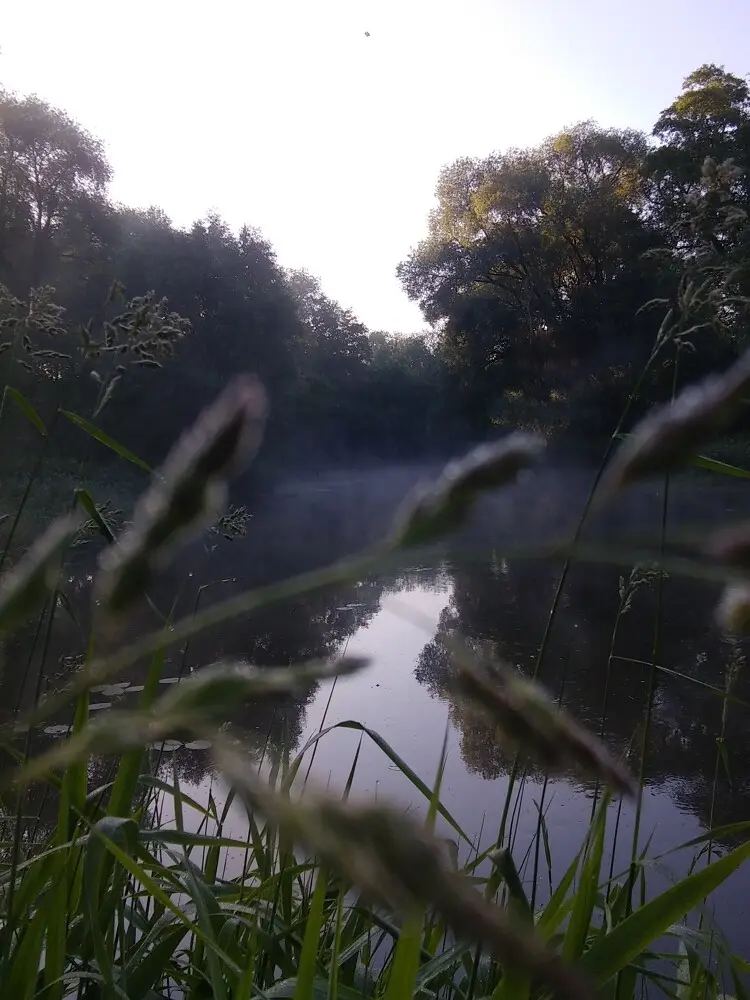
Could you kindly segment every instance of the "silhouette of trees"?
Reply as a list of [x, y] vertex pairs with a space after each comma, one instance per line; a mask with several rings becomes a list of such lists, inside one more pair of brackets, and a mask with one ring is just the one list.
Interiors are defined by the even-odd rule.
[[[693, 354], [683, 353], [681, 371], [684, 379], [727, 361], [738, 351], [746, 326], [742, 299], [750, 290], [750, 185], [750, 96], [745, 79], [707, 64], [687, 77], [680, 95], [659, 117], [651, 136], [583, 121], [532, 148], [507, 150], [448, 164], [441, 174], [427, 236], [397, 269], [406, 292], [420, 304], [431, 332], [411, 337], [367, 329], [351, 310], [330, 298], [309, 272], [284, 270], [268, 240], [248, 225], [235, 232], [214, 213], [184, 230], [175, 226], [157, 206], [143, 211], [112, 203], [106, 190], [112, 172], [100, 143], [68, 115], [38, 99], [0, 92], [0, 320], [13, 341], [20, 320], [8, 302], [28, 303], [41, 296], [60, 310], [53, 330], [19, 377], [43, 409], [96, 407], [104, 373], [79, 361], [80, 329], [109, 323], [120, 306], [148, 296], [190, 324], [168, 364], [146, 356], [119, 381], [101, 417], [104, 426], [150, 461], [158, 460], [182, 428], [238, 369], [251, 369], [265, 381], [273, 402], [269, 441], [278, 460], [328, 462], [347, 455], [381, 456], [445, 451], [506, 425], [539, 418], [589, 439], [606, 433], [651, 351], [666, 308], [677, 303], [687, 281], [712, 276], [689, 330]], [[652, 373], [650, 399], [671, 387], [671, 372], [663, 364]], [[66, 434], [58, 446], [75, 454], [73, 438]], [[7, 358], [0, 357], [4, 383], [10, 380]]]

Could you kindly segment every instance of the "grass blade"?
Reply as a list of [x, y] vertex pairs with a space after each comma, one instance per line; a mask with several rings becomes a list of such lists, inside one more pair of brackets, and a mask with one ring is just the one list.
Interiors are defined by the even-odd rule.
[[[414, 986], [420, 963], [424, 914], [424, 909], [420, 908], [406, 915], [401, 931], [398, 938], [388, 980], [386, 1000], [410, 1000], [414, 993]], [[435, 780], [430, 797], [429, 807], [425, 825], [431, 833], [434, 829], [435, 818], [440, 802], [440, 792], [447, 756], [447, 745], [449, 733], [449, 724], [447, 721]]]
[[217, 946], [210, 936], [206, 935], [202, 929], [187, 916], [179, 905], [175, 903], [156, 880], [150, 876], [143, 866], [100, 830], [93, 828], [92, 833], [103, 841], [108, 850], [132, 876], [140, 882], [151, 897], [180, 921], [188, 932], [193, 934], [216, 953], [220, 961], [224, 962], [231, 971], [238, 975], [240, 971], [235, 962]]
[[313, 1000], [314, 992], [314, 983], [317, 961], [317, 954], [322, 932], [325, 899], [328, 881], [326, 870], [320, 867], [306, 923], [305, 931], [294, 993], [294, 1000]]
[[712, 472], [737, 478], [750, 479], [750, 471], [715, 459], [700, 455], [695, 455], [689, 464]]
[[135, 465], [147, 473], [151, 473], [151, 468], [147, 463], [91, 422], [71, 411], [63, 409], [58, 411], [72, 423], [84, 431], [90, 436], [125, 460]]
[[[112, 815], [121, 816], [130, 814], [139, 781], [144, 752], [141, 747], [124, 753], [121, 757], [109, 803], [109, 810]], [[148, 709], [156, 695], [166, 653], [162, 650], [152, 656], [146, 683], [139, 702], [141, 708]], [[171, 787], [166, 786], [171, 792]]]
[[[429, 803], [432, 799], [432, 791], [429, 787], [379, 733], [354, 720], [344, 720], [319, 731], [308, 740], [292, 763], [285, 779], [284, 786], [286, 790], [290, 788], [300, 768], [304, 754], [326, 735], [336, 729], [350, 729], [361, 732], [368, 736]], [[442, 803], [437, 803], [437, 811], [453, 828], [467, 844], [471, 845], [471, 840], [451, 814]]]
[[600, 937], [584, 956], [583, 964], [601, 985], [634, 960], [646, 946], [668, 930], [673, 923], [684, 918], [686, 914], [734, 873], [750, 856], [750, 841], [699, 871], [687, 877], [637, 910], [605, 936]]
[[580, 860], [580, 853], [573, 860], [551, 897], [537, 923], [538, 930], [546, 937], [551, 936], [557, 929], [572, 905], [569, 895], [570, 888], [573, 884]]
[[105, 939], [105, 929], [101, 926], [106, 920], [106, 915], [102, 906], [102, 899], [108, 888], [107, 883], [102, 881], [103, 870], [108, 856], [103, 838], [115, 843], [122, 844], [131, 854], [137, 838], [137, 825], [131, 820], [107, 817], [98, 822], [92, 830], [86, 850], [83, 869], [83, 884], [84, 918], [87, 923], [98, 968], [110, 993], [115, 992], [113, 959], [110, 946]]
[[[520, 921], [531, 926], [533, 922], [531, 907], [524, 891], [517, 868], [509, 851], [503, 849], [495, 860], [507, 886], [509, 895], [509, 910], [517, 915]], [[531, 991], [531, 977], [528, 972], [510, 963], [506, 968], [498, 985], [492, 994], [492, 1000], [526, 1000]]]
[[3, 982], [3, 994], [15, 1000], [31, 1000], [35, 996], [38, 972], [44, 939], [44, 932], [46, 921], [46, 915], [42, 906], [27, 924], [20, 937], [20, 942], [7, 975], [7, 979]]
[[42, 436], [47, 437], [48, 431], [44, 422], [36, 410], [28, 400], [18, 390], [6, 384], [3, 396], [12, 400], [17, 407]]
[[184, 926], [171, 924], [164, 929], [159, 927], [160, 935], [155, 941], [150, 936], [144, 940], [139, 948], [124, 968], [121, 985], [127, 984], [127, 995], [130, 1000], [144, 1000], [147, 996], [167, 974], [169, 962], [185, 935]]
[[589, 834], [587, 847], [582, 866], [569, 924], [565, 934], [562, 950], [563, 958], [570, 963], [577, 960], [583, 952], [590, 929], [602, 863], [607, 810], [609, 805], [609, 798], [605, 796], [599, 806]]
[[75, 497], [78, 503], [96, 525], [99, 531], [110, 544], [115, 542], [115, 537], [109, 525], [104, 518], [97, 507], [89, 491], [80, 487], [74, 491]]

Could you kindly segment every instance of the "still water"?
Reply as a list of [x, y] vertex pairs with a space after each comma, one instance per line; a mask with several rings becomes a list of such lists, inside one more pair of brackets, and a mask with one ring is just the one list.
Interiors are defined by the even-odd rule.
[[[575, 521], [592, 478], [589, 472], [541, 470], [501, 496], [483, 500], [466, 530], [448, 547], [390, 573], [379, 574], [235, 621], [172, 652], [165, 671], [169, 680], [222, 657], [239, 657], [257, 664], [279, 665], [345, 653], [365, 655], [371, 663], [363, 673], [315, 688], [306, 698], [245, 707], [236, 721], [252, 741], [271, 755], [284, 740], [296, 753], [322, 728], [350, 719], [376, 730], [429, 786], [433, 782], [447, 726], [448, 756], [442, 787], [443, 804], [480, 847], [494, 842], [506, 796], [511, 759], [497, 744], [484, 716], [452, 698], [449, 686], [450, 666], [439, 636], [456, 631], [473, 645], [489, 645], [497, 655], [526, 672], [533, 669], [561, 572], [561, 564], [508, 558], [509, 550], [553, 538]], [[658, 645], [659, 672], [647, 740], [646, 785], [639, 843], [653, 858], [717, 825], [750, 818], [750, 710], [731, 704], [725, 726], [726, 766], [718, 760], [717, 739], [722, 724], [722, 700], [696, 681], [724, 690], [728, 669], [739, 671], [733, 694], [750, 701], [743, 649], [723, 639], [712, 618], [717, 595], [714, 586], [670, 577], [665, 581]], [[400, 467], [285, 482], [255, 500], [246, 537], [195, 544], [166, 575], [152, 595], [157, 604], [167, 608], [177, 595], [180, 614], [245, 588], [328, 563], [382, 535], [396, 506], [415, 480], [430, 470]], [[613, 638], [625, 567], [574, 565], [567, 579], [538, 676], [553, 695], [638, 768], [654, 640], [655, 596], [653, 585], [638, 589]], [[553, 883], [559, 879], [584, 839], [595, 789], [573, 775], [556, 776], [545, 783], [543, 772], [530, 768], [522, 791], [512, 799], [514, 853], [530, 892], [537, 858], [538, 893], [548, 892], [548, 868], [543, 846], [533, 842], [540, 808], [548, 829]], [[420, 814], [426, 806], [409, 782], [371, 740], [352, 729], [334, 728], [306, 756], [313, 780], [342, 788], [361, 742], [353, 789], [358, 796], [389, 798]], [[670, 530], [698, 532], [744, 515], [748, 509], [747, 487], [694, 478], [673, 481], [669, 507]], [[90, 545], [80, 551], [68, 571], [67, 592], [79, 623], [64, 615], [57, 617], [46, 661], [63, 674], [82, 651], [96, 554]], [[656, 538], [663, 501], [659, 488], [645, 487], [593, 523], [594, 539]], [[714, 896], [715, 919], [739, 954], [750, 955], [750, 871], [743, 871]], [[160, 757], [166, 771], [176, 766], [183, 784], [198, 800], [223, 794], [204, 750], [178, 746]], [[30, 701], [35, 670], [6, 672], [0, 697], [7, 712]], [[620, 816], [613, 871], [623, 871], [630, 857], [634, 809], [625, 804]], [[652, 867], [650, 886], [666, 886], [693, 859], [693, 851], [674, 854]], [[133, 694], [110, 691], [93, 697], [101, 712], [116, 701], [128, 704]], [[126, 678], [135, 690], [144, 681], [145, 665]], [[150, 624], [145, 610], [130, 625], [134, 632]], [[40, 744], [55, 739], [55, 730], [40, 735]], [[17, 650], [28, 648], [29, 636], [20, 636]], [[733, 845], [726, 839], [716, 846], [718, 853]], [[243, 836], [239, 816], [233, 834]]]

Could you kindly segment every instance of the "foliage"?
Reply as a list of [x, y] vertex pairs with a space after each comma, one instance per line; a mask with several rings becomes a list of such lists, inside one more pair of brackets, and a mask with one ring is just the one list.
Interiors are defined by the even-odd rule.
[[[44, 635], [32, 705], [2, 733], [15, 770], [3, 787], [5, 836], [0, 864], [0, 979], [10, 996], [157, 999], [176, 991], [189, 998], [439, 996], [462, 998], [637, 996], [651, 984], [680, 997], [742, 989], [743, 963], [729, 953], [718, 932], [685, 921], [750, 855], [748, 843], [712, 858], [713, 829], [684, 848], [708, 848], [709, 858], [664, 892], [648, 891], [649, 858], [639, 850], [638, 829], [645, 779], [645, 734], [637, 782], [618, 753], [552, 701], [535, 682], [571, 559], [587, 551], [579, 536], [587, 512], [641, 479], [695, 460], [694, 449], [735, 416], [747, 384], [748, 354], [741, 354], [747, 290], [746, 86], [717, 67], [702, 67], [656, 125], [656, 150], [638, 133], [577, 125], [534, 149], [460, 161], [443, 171], [429, 236], [399, 271], [435, 329], [432, 337], [406, 338], [368, 330], [304, 272], [283, 272], [266, 240], [248, 227], [235, 234], [215, 215], [180, 231], [157, 208], [142, 213], [109, 204], [104, 194], [109, 170], [99, 145], [67, 116], [37, 100], [3, 95], [0, 104], [0, 249], [3, 432], [13, 418], [17, 449], [37, 449], [0, 558], [0, 630], [7, 648], [30, 627], [29, 665]], [[532, 679], [525, 678], [474, 637], [464, 640], [446, 619], [419, 667], [428, 676], [440, 658], [468, 737], [517, 748], [495, 849], [480, 853], [440, 799], [444, 753], [432, 788], [374, 731], [352, 720], [340, 724], [374, 743], [426, 801], [425, 826], [388, 804], [352, 801], [358, 753], [342, 796], [316, 789], [301, 777], [303, 759], [328, 732], [323, 730], [295, 757], [264, 758], [227, 719], [243, 701], [282, 696], [365, 665], [357, 659], [331, 657], [338, 644], [317, 634], [314, 620], [290, 624], [310, 659], [292, 666], [263, 634], [244, 645], [267, 669], [231, 657], [191, 676], [162, 677], [168, 649], [186, 650], [208, 630], [294, 598], [354, 587], [381, 565], [398, 565], [413, 549], [438, 542], [463, 522], [480, 493], [506, 486], [539, 450], [536, 438], [522, 434], [474, 450], [410, 496], [379, 543], [339, 562], [230, 596], [182, 613], [159, 609], [147, 591], [186, 535], [204, 530], [204, 553], [210, 559], [218, 535], [241, 536], [249, 513], [237, 506], [221, 517], [227, 482], [265, 434], [271, 446], [378, 448], [397, 438], [411, 450], [433, 445], [464, 425], [476, 436], [503, 420], [503, 401], [516, 395], [540, 404], [562, 399], [600, 418], [626, 401], [607, 451], [619, 448], [587, 502], [574, 536], [502, 554], [565, 557]], [[530, 758], [546, 772], [569, 765], [596, 781], [591, 825], [576, 857], [541, 902], [537, 892], [540, 845], [549, 839], [540, 802], [532, 892], [523, 889], [509, 814], [513, 789]], [[218, 390], [224, 390], [161, 464], [127, 524], [77, 480], [65, 514], [20, 555], [10, 546], [49, 451], [86, 460], [123, 459], [145, 473]], [[749, 622], [747, 528], [667, 550], [665, 504], [662, 536], [621, 586], [619, 617], [632, 614], [637, 589], [653, 588], [658, 604], [666, 570], [723, 582], [722, 622], [737, 632]], [[46, 641], [60, 608], [75, 618], [61, 578], [69, 547], [84, 544], [94, 531], [103, 536], [93, 619], [84, 654], [62, 678], [45, 676]], [[202, 805], [182, 792], [177, 767], [165, 781], [160, 760], [180, 742], [208, 755], [226, 784], [224, 803]], [[612, 794], [625, 795], [635, 788], [636, 818], [630, 865], [618, 876], [604, 851]], [[145, 661], [150, 667], [136, 707], [92, 716], [91, 691], [124, 692], [123, 671]], [[723, 376], [681, 393], [677, 379], [718, 360], [732, 362]], [[32, 734], [60, 714], [65, 739], [37, 755]], [[622, 445], [621, 431], [647, 399], [670, 392], [674, 402], [637, 422]], [[57, 820], [47, 828], [28, 806], [38, 792], [56, 804]], [[127, 635], [128, 618], [144, 603], [159, 622]], [[657, 617], [643, 733], [652, 715], [659, 622]], [[243, 806], [247, 837], [228, 836], [231, 805]], [[434, 832], [438, 816], [458, 838], [457, 852]], [[722, 731], [740, 662], [727, 672]], [[275, 406], [267, 424], [262, 382]], [[676, 955], [662, 954], [664, 937], [678, 944]], [[231, 381], [248, 368], [260, 378]], [[159, 680], [178, 681], [159, 697]]]
[[[534, 148], [460, 159], [442, 171], [427, 237], [398, 268], [405, 291], [420, 303], [433, 332], [408, 337], [366, 328], [351, 311], [330, 298], [307, 271], [284, 271], [263, 235], [247, 225], [235, 234], [215, 213], [181, 230], [158, 208], [139, 211], [110, 203], [105, 194], [110, 172], [99, 143], [67, 116], [38, 100], [3, 93], [0, 103], [0, 243], [1, 323], [42, 323], [33, 356], [20, 356], [29, 376], [19, 387], [42, 415], [59, 407], [90, 414], [98, 390], [76, 365], [76, 349], [90, 322], [106, 336], [125, 302], [159, 304], [182, 324], [171, 363], [162, 370], [148, 345], [126, 382], [90, 364], [105, 386], [117, 379], [101, 427], [151, 464], [160, 460], [173, 439], [240, 369], [256, 371], [274, 399], [267, 436], [279, 461], [331, 462], [355, 454], [363, 456], [445, 452], [522, 417], [529, 427], [548, 427], [593, 445], [591, 429], [615, 420], [651, 351], [661, 314], [644, 303], [680, 301], [690, 280], [703, 295], [706, 315], [696, 329], [697, 303], [681, 368], [683, 380], [731, 362], [741, 345], [744, 327], [739, 303], [750, 287], [747, 168], [750, 163], [750, 100], [745, 80], [709, 64], [687, 77], [681, 95], [659, 116], [651, 139], [633, 130], [603, 128], [589, 121], [571, 127]], [[671, 380], [666, 366], [652, 366], [645, 383], [650, 396], [669, 396]], [[0, 354], [2, 382], [9, 382], [7, 357]], [[722, 305], [701, 286], [709, 277]], [[67, 436], [64, 447], [75, 455], [76, 437]]]
[[[740, 337], [739, 311], [728, 304], [747, 292], [749, 251], [747, 218], [748, 92], [745, 82], [711, 65], [687, 77], [682, 96], [662, 114], [653, 131], [661, 144], [654, 149], [640, 133], [602, 129], [590, 122], [568, 129], [534, 149], [460, 160], [443, 171], [437, 189], [438, 205], [430, 219], [430, 235], [399, 268], [408, 295], [419, 301], [428, 319], [440, 324], [440, 351], [455, 375], [472, 420], [479, 429], [502, 414], [504, 394], [516, 390], [529, 400], [548, 401], [552, 392], [563, 394], [584, 425], [593, 413], [615, 418], [633, 381], [649, 356], [657, 329], [655, 312], [640, 309], [648, 301], [679, 298], [687, 281], [714, 268], [714, 286], [722, 285], [724, 329], [693, 336], [694, 357], [685, 361], [684, 378], [730, 359]], [[669, 383], [652, 375], [655, 390], [665, 394]]]
[[[89, 496], [84, 506], [109, 543], [100, 560], [98, 616], [82, 667], [66, 685], [36, 701], [25, 721], [27, 737], [15, 783], [17, 814], [6, 817], [14, 833], [2, 876], [4, 891], [0, 915], [0, 977], [14, 995], [63, 997], [76, 986], [88, 997], [154, 997], [179, 986], [189, 996], [315, 995], [355, 997], [435, 991], [474, 995], [586, 997], [601, 987], [634, 997], [642, 981], [666, 986], [678, 974], [665, 973], [656, 944], [666, 934], [678, 939], [677, 972], [701, 988], [740, 968], [713, 932], [686, 929], [682, 918], [747, 860], [747, 843], [637, 905], [631, 900], [636, 880], [646, 877], [643, 857], [621, 876], [606, 875], [604, 845], [610, 799], [602, 798], [582, 848], [543, 906], [526, 896], [501, 828], [496, 850], [479, 854], [439, 799], [443, 760], [432, 791], [376, 732], [364, 731], [430, 802], [425, 829], [389, 806], [348, 802], [356, 760], [343, 799], [294, 784], [307, 750], [265, 779], [253, 752], [223, 721], [238, 701], [306, 687], [313, 681], [364, 667], [362, 661], [346, 660], [264, 669], [243, 664], [215, 664], [156, 696], [166, 649], [260, 605], [360, 577], [364, 569], [453, 529], [482, 491], [504, 487], [533, 458], [538, 443], [520, 436], [500, 448], [480, 448], [408, 499], [383, 543], [360, 556], [276, 586], [230, 598], [97, 658], [92, 652], [137, 598], [175, 535], [204, 520], [217, 488], [257, 446], [264, 407], [258, 386], [241, 381], [230, 388], [178, 444], [128, 525], [117, 536]], [[627, 796], [632, 778], [606, 747], [511, 668], [449, 634], [442, 636], [460, 698], [488, 715], [498, 732], [554, 769], [566, 760]], [[63, 551], [77, 528], [69, 516], [52, 526], [0, 585], [0, 629], [10, 632], [51, 599], [56, 607]], [[633, 479], [685, 460], [696, 439], [695, 413], [679, 400], [661, 416], [649, 418], [622, 447], [603, 492], [621, 490]], [[151, 769], [146, 747], [165, 748], [174, 737], [209, 751], [231, 790], [221, 811], [211, 795], [206, 808], [182, 792], [177, 770], [166, 783]], [[109, 712], [104, 720], [89, 719], [89, 692], [98, 685], [114, 691], [117, 674], [147, 653], [152, 660], [137, 710]], [[25, 789], [41, 778], [51, 783], [59, 798], [58, 824], [45, 838], [30, 833], [23, 816]], [[30, 729], [67, 705], [75, 706], [71, 735], [41, 756], [31, 755]], [[733, 572], [748, 550], [745, 537], [736, 534], [709, 547], [711, 559]], [[431, 827], [439, 812], [458, 835], [466, 859], [450, 861]], [[98, 790], [89, 787], [86, 764], [93, 755], [117, 755], [113, 778]], [[225, 829], [234, 799], [246, 807], [248, 839], [231, 838]], [[700, 418], [709, 424], [735, 384], [729, 371]], [[635, 588], [662, 576], [651, 568], [634, 574], [620, 596], [623, 614]], [[168, 801], [175, 820], [170, 826], [152, 822]], [[241, 861], [235, 873], [220, 871], [234, 850]], [[700, 572], [706, 556], [692, 553], [694, 572]], [[308, 856], [293, 852], [294, 843], [308, 848]]]

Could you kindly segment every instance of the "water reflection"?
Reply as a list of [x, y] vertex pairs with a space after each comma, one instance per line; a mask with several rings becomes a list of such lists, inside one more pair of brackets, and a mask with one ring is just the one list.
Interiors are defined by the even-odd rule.
[[[308, 691], [304, 697], [240, 705], [231, 721], [260, 752], [273, 756], [283, 744], [293, 753], [321, 728], [352, 718], [379, 731], [428, 784], [433, 780], [445, 728], [449, 724], [449, 758], [443, 785], [445, 802], [469, 834], [493, 837], [501, 814], [510, 762], [483, 714], [454, 699], [449, 682], [452, 668], [440, 636], [457, 630], [469, 643], [485, 645], [525, 673], [534, 673], [561, 566], [505, 559], [503, 540], [549, 536], [578, 512], [587, 481], [584, 477], [562, 505], [556, 490], [532, 482], [481, 508], [457, 549], [479, 555], [442, 557], [395, 574], [377, 575], [235, 620], [171, 652], [164, 673], [180, 677], [218, 658], [233, 657], [273, 666], [349, 652], [371, 656], [374, 665], [362, 675]], [[750, 765], [745, 708], [731, 704], [725, 721], [725, 753], [719, 757], [716, 740], [722, 728], [722, 701], [704, 685], [723, 690], [729, 669], [735, 672], [734, 696], [750, 702], [743, 650], [724, 641], [713, 624], [714, 588], [675, 578], [663, 582], [658, 630], [654, 584], [638, 588], [615, 630], [621, 600], [621, 571], [605, 567], [574, 566], [566, 581], [538, 672], [548, 690], [638, 768], [644, 740], [647, 749], [644, 830], [655, 833], [653, 850], [671, 847], [708, 826], [746, 819], [750, 814]], [[207, 552], [200, 544], [187, 551], [151, 595], [158, 606], [179, 616], [235, 592], [324, 564], [378, 537], [416, 473], [404, 469], [399, 474], [346, 477], [282, 489], [258, 504], [248, 537]], [[96, 552], [87, 547], [68, 569], [65, 608], [59, 608], [49, 635], [29, 625], [7, 650], [0, 702], [7, 715], [73, 668], [84, 650], [90, 622], [90, 590]], [[566, 864], [579, 847], [588, 819], [593, 788], [572, 774], [552, 781], [546, 791], [555, 864]], [[386, 794], [412, 808], [421, 807], [413, 787], [367, 739], [359, 752], [355, 788], [362, 794]], [[167, 776], [173, 768], [198, 797], [217, 794], [206, 751], [181, 748], [152, 756], [152, 766]], [[330, 733], [317, 748], [313, 769], [321, 781], [345, 782], [362, 735], [343, 728]], [[742, 506], [743, 496], [688, 487], [674, 493], [674, 523]], [[660, 516], [658, 493], [647, 489], [598, 525], [599, 533], [654, 527]], [[527, 795], [515, 812], [521, 840], [535, 828], [544, 775], [531, 767]], [[662, 670], [656, 674], [650, 727], [643, 733], [654, 649]], [[154, 615], [144, 606], [128, 625], [131, 636], [156, 625]], [[723, 910], [733, 927], [742, 928], [741, 899], [739, 893]], [[91, 783], [103, 784], [111, 775], [111, 761], [91, 764]], [[144, 683], [148, 664], [137, 664], [127, 678], [136, 688]], [[622, 820], [625, 845], [632, 815], [626, 812]], [[41, 733], [40, 744], [55, 737]]]
[[[723, 689], [729, 670], [735, 675], [734, 695], [740, 699], [749, 696], [743, 649], [723, 639], [712, 622], [714, 589], [670, 578], [663, 583], [662, 612], [658, 632], [658, 662], [674, 673], [657, 672], [651, 721], [646, 738], [646, 775], [649, 786], [669, 786], [669, 794], [706, 824], [713, 808], [714, 824], [730, 822], [750, 815], [746, 711], [735, 705], [728, 708], [724, 741], [731, 769], [720, 768], [715, 802], [711, 796], [723, 707], [722, 700], [702, 685]], [[630, 754], [635, 769], [639, 768], [654, 641], [656, 599], [653, 586], [640, 589], [613, 635], [619, 604], [620, 573], [600, 567], [575, 567], [569, 576], [539, 669], [539, 678], [578, 718], [603, 735], [618, 754]], [[451, 666], [440, 634], [457, 631], [470, 642], [488, 644], [497, 655], [528, 673], [534, 672], [545, 623], [544, 611], [559, 580], [560, 567], [537, 564], [509, 564], [493, 556], [485, 562], [451, 566], [452, 591], [449, 604], [442, 612], [435, 637], [422, 649], [414, 671], [429, 692], [450, 703], [451, 718], [460, 734], [462, 759], [469, 771], [490, 780], [508, 772], [509, 758], [497, 744], [485, 715], [451, 695]]]

